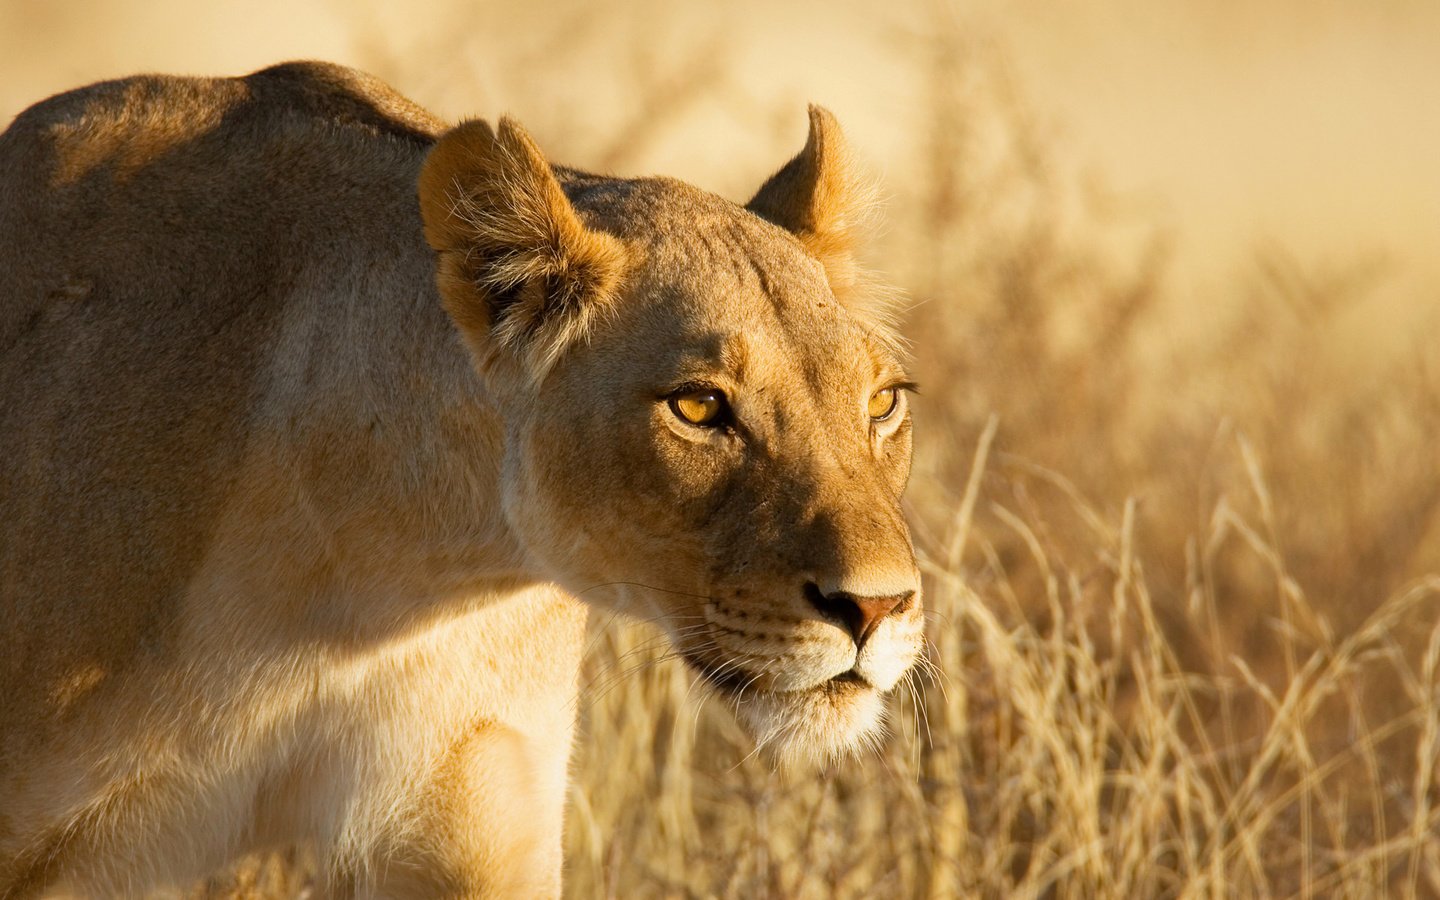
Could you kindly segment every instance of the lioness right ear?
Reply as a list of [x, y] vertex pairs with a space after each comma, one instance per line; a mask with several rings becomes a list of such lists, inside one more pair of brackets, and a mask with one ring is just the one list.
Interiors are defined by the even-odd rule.
[[790, 232], [824, 268], [831, 289], [842, 306], [875, 329], [874, 333], [898, 348], [902, 343], [893, 328], [899, 312], [901, 295], [864, 268], [857, 253], [868, 231], [876, 200], [874, 187], [854, 163], [836, 117], [821, 106], [811, 105], [809, 109], [809, 134], [803, 149], [762, 185], [745, 208]]
[[747, 205], [747, 209], [793, 233], [813, 256], [822, 262], [835, 289], [842, 292], [856, 279], [855, 252], [865, 233], [869, 212], [874, 204], [873, 190], [858, 173], [838, 122], [829, 111], [817, 105], [809, 106], [809, 134], [804, 148], [764, 183]]
[[437, 281], [444, 305], [484, 368], [499, 350], [519, 356], [535, 379], [542, 377], [570, 344], [582, 338], [611, 301], [626, 265], [626, 249], [616, 237], [585, 227], [564, 193], [552, 169], [527, 133], [513, 120], [502, 117], [497, 134], [485, 121], [470, 120], [443, 135], [429, 154], [419, 175], [418, 191], [426, 239], [438, 254]]

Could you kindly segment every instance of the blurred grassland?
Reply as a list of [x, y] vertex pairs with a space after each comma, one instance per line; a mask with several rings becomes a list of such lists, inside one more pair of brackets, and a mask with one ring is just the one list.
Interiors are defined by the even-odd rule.
[[[446, 114], [516, 112], [556, 160], [624, 174], [664, 170], [741, 200], [802, 143], [804, 101], [830, 102], [891, 198], [868, 258], [908, 292], [916, 376], [917, 465], [908, 500], [926, 575], [930, 663], [895, 698], [886, 748], [819, 772], [774, 773], [717, 700], [705, 698], [651, 629], [595, 616], [567, 836], [567, 894], [578, 897], [1440, 897], [1440, 360], [1439, 175], [1420, 151], [1440, 147], [1440, 40], [1440, 20], [1426, 4], [1174, 5], [1167, 14], [1124, 0], [1064, 12], [1032, 2], [840, 5], [818, 22], [809, 6], [686, 8], [658, 4], [465, 5], [439, 0], [405, 16], [378, 6], [297, 6], [292, 30], [253, 25], [229, 43], [147, 32], [139, 63], [131, 60], [100, 36], [119, 8], [95, 2], [89, 24], [60, 9], [11, 3], [1, 8], [29, 29], [51, 28], [50, 49], [93, 48], [90, 61], [33, 63], [37, 81], [165, 68], [243, 71], [287, 55], [320, 55], [363, 66]], [[255, 863], [208, 886], [209, 894], [292, 895], [303, 881], [303, 858]], [[0, 115], [27, 102], [11, 81]], [[1155, 113], [1147, 133], [1124, 110]]]

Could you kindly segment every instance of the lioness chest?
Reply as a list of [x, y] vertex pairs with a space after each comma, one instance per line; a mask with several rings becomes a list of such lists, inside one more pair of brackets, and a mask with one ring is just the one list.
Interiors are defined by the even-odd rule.
[[258, 690], [247, 722], [274, 720], [267, 738], [255, 740], [253, 823], [261, 843], [282, 845], [318, 835], [342, 855], [368, 855], [399, 826], [395, 815], [424, 816], [426, 806], [413, 803], [416, 795], [430, 795], [443, 805], [450, 793], [474, 789], [466, 774], [450, 771], [455, 759], [485, 770], [481, 780], [495, 801], [483, 806], [501, 817], [562, 805], [585, 617], [583, 606], [548, 589], [531, 590], [386, 645], [349, 656], [322, 655], [309, 688], [298, 679], [278, 689], [279, 699], [289, 701], [293, 714], [268, 715], [266, 689]]
[[280, 655], [238, 649], [227, 657], [195, 657], [182, 666], [183, 675], [148, 684], [145, 698], [115, 698], [136, 715], [108, 717], [104, 731], [87, 731], [52, 757], [44, 795], [12, 794], [11, 824], [96, 821], [93, 829], [71, 827], [5, 835], [67, 869], [66, 884], [81, 894], [116, 896], [126, 889], [108, 881], [111, 859], [133, 859], [173, 883], [206, 875], [241, 853], [298, 845], [313, 848], [330, 873], [354, 873], [375, 857], [388, 858], [402, 836], [430, 828], [427, 816], [458, 801], [475, 810], [467, 827], [504, 834], [513, 846], [517, 829], [534, 828], [537, 844], [558, 829], [573, 722], [575, 675], [586, 619], [582, 606], [550, 589], [533, 589], [379, 645], [360, 648], [299, 647]]

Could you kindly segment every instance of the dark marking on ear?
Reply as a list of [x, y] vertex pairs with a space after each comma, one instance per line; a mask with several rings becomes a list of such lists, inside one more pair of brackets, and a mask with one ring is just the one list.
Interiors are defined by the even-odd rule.
[[567, 314], [588, 287], [580, 278], [567, 282], [554, 273], [543, 276], [539, 286], [541, 294], [539, 321], [543, 321]]
[[483, 291], [492, 310], [492, 319], [497, 319], [501, 317], [506, 309], [518, 304], [525, 289], [526, 285], [522, 283], [516, 283], [504, 286], [486, 287], [477, 280], [476, 288]]

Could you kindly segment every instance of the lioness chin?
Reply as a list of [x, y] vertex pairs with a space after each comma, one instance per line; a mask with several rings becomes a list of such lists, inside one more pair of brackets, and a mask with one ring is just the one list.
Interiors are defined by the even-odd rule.
[[851, 255], [864, 206], [835, 120], [815, 107], [806, 146], [741, 207], [669, 178], [608, 178], [549, 164], [515, 122], [444, 124], [372, 78], [339, 67], [299, 62], [236, 79], [129, 78], [58, 95], [21, 114], [0, 139], [0, 898], [132, 895], [197, 878], [245, 852], [297, 844], [315, 849], [326, 896], [537, 896], [558, 894], [562, 813], [586, 607], [620, 610], [652, 621], [777, 757], [826, 758], [849, 752], [880, 728], [883, 697], [915, 662], [921, 641], [920, 583], [899, 502], [912, 454], [907, 382], [883, 305]]

